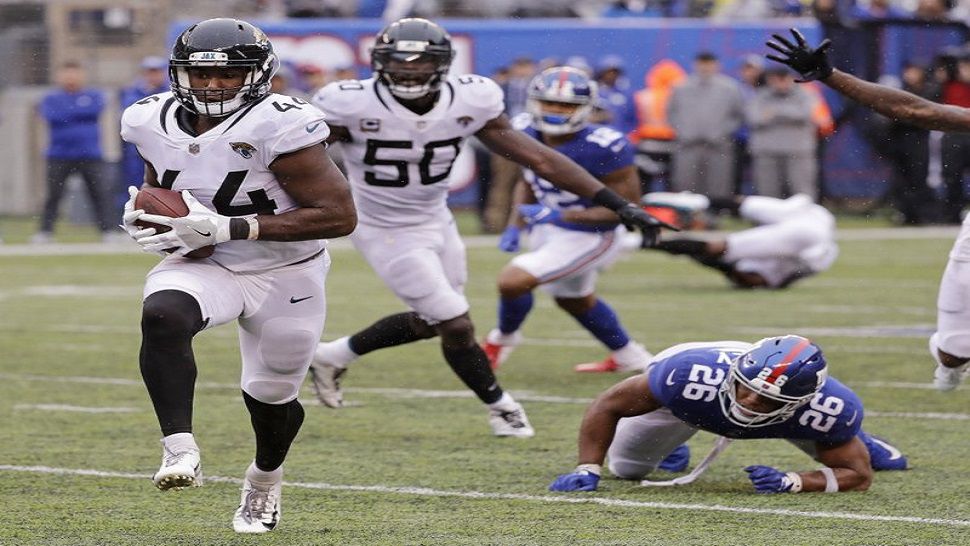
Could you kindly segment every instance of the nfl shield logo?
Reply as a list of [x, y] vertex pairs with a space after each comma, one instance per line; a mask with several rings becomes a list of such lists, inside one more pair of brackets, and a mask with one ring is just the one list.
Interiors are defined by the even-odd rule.
[[380, 130], [380, 120], [371, 118], [360, 119], [360, 130], [364, 132], [376, 132]]
[[188, 147], [188, 151], [190, 154], [197, 155], [200, 151], [200, 145], [197, 143], [191, 143]]

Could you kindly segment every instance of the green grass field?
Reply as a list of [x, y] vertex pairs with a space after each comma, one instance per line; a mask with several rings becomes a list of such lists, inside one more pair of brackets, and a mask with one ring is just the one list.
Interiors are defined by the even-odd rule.
[[[604, 478], [597, 493], [554, 494], [545, 490], [553, 477], [574, 467], [577, 428], [588, 400], [622, 377], [574, 374], [572, 364], [603, 358], [605, 351], [543, 295], [523, 331], [528, 339], [500, 370], [500, 380], [525, 404], [538, 435], [530, 440], [492, 438], [483, 406], [466, 391], [444, 363], [436, 343], [426, 342], [370, 354], [353, 366], [345, 381], [348, 407], [337, 412], [315, 405], [308, 385], [303, 394], [308, 417], [287, 462], [283, 518], [279, 530], [257, 537], [235, 536], [230, 527], [241, 475], [253, 454], [252, 434], [238, 388], [239, 367], [235, 328], [229, 324], [204, 333], [195, 342], [200, 371], [196, 399], [196, 431], [209, 481], [203, 488], [161, 494], [148, 481], [159, 460], [158, 428], [137, 368], [141, 279], [157, 258], [136, 253], [95, 255], [0, 255], [0, 531], [0, 545], [231, 545], [399, 544], [524, 545], [689, 544], [970, 545], [970, 434], [970, 387], [943, 395], [928, 387], [933, 372], [925, 341], [934, 324], [936, 291], [953, 235], [922, 239], [858, 240], [864, 229], [850, 229], [834, 269], [783, 292], [732, 292], [718, 275], [683, 260], [643, 252], [626, 256], [601, 278], [600, 294], [616, 308], [633, 336], [654, 351], [682, 341], [756, 338], [790, 332], [809, 335], [825, 349], [834, 375], [855, 389], [867, 404], [866, 430], [893, 440], [909, 457], [913, 470], [878, 474], [870, 492], [765, 496], [755, 495], [741, 467], [758, 463], [795, 471], [816, 468], [815, 463], [783, 441], [736, 441], [700, 480], [684, 488], [644, 489], [633, 483]], [[330, 311], [325, 339], [347, 334], [401, 307], [353, 250], [336, 249], [328, 285]], [[495, 322], [494, 276], [509, 257], [490, 247], [469, 248], [469, 296], [480, 336]], [[8, 220], [3, 227], [8, 243], [26, 239], [30, 226]], [[709, 448], [714, 437], [703, 432], [691, 440], [695, 464]], [[92, 240], [91, 233], [70, 240]]]

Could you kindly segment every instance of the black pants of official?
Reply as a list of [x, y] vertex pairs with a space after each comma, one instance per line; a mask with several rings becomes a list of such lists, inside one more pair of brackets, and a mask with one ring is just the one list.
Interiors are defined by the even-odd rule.
[[102, 232], [108, 232], [111, 227], [111, 222], [108, 216], [108, 209], [104, 194], [104, 186], [106, 182], [104, 165], [101, 160], [93, 159], [76, 159], [72, 160], [56, 159], [48, 159], [47, 168], [47, 194], [40, 226], [40, 232], [52, 232], [60, 204], [63, 197], [67, 179], [71, 174], [76, 173], [80, 174], [84, 181], [94, 214], [94, 218]]

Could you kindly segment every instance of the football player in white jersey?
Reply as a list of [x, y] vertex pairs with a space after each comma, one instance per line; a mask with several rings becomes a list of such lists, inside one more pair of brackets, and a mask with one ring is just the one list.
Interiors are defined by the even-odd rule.
[[[767, 44], [779, 54], [766, 57], [790, 67], [801, 75], [801, 81], [817, 80], [849, 98], [895, 120], [904, 121], [929, 130], [970, 132], [970, 109], [936, 103], [907, 92], [866, 81], [832, 67], [826, 54], [832, 42], [825, 40], [818, 47], [812, 48], [796, 29], [791, 29], [792, 40], [775, 34]], [[937, 389], [944, 391], [955, 389], [970, 372], [970, 275], [970, 215], [966, 215], [952, 250], [940, 284], [938, 300], [937, 331], [929, 338], [929, 350], [936, 363], [934, 382]]]
[[[270, 79], [279, 65], [271, 44], [262, 30], [236, 19], [210, 19], [194, 25], [178, 36], [169, 62], [172, 91], [148, 97], [125, 109], [122, 120], [122, 139], [135, 145], [146, 166], [145, 184], [181, 191], [190, 214], [174, 219], [133, 209], [138, 190], [132, 186], [123, 225], [145, 250], [167, 255], [148, 275], [144, 290], [140, 368], [162, 430], [163, 462], [152, 480], [161, 491], [202, 485], [200, 457], [192, 426], [193, 394], [197, 370], [192, 348], [193, 336], [204, 329], [237, 320], [242, 361], [241, 388], [256, 437], [256, 456], [245, 473], [240, 504], [231, 521], [236, 532], [261, 533], [274, 529], [279, 521], [283, 460], [303, 421], [304, 411], [296, 399], [324, 324], [326, 308], [324, 284], [330, 262], [323, 239], [348, 235], [357, 224], [350, 186], [327, 155], [325, 141], [329, 133], [321, 111], [299, 99], [269, 93]], [[214, 244], [212, 257], [194, 259], [186, 254]], [[134, 225], [138, 220], [172, 227], [164, 233]]]
[[[644, 368], [652, 355], [630, 338], [613, 309], [594, 293], [599, 270], [612, 264], [620, 252], [623, 229], [609, 211], [571, 193], [553, 186], [527, 168], [515, 188], [513, 213], [498, 245], [505, 252], [517, 252], [521, 230], [529, 228], [529, 251], [516, 256], [499, 274], [498, 324], [486, 337], [483, 347], [493, 367], [497, 368], [521, 340], [521, 327], [533, 307], [533, 292], [537, 287], [553, 296], [557, 304], [611, 351], [604, 361], [576, 365], [575, 370], [581, 372], [639, 371]], [[640, 190], [633, 148], [625, 136], [611, 127], [588, 123], [598, 95], [596, 83], [582, 71], [569, 67], [550, 67], [535, 77], [529, 85], [527, 112], [515, 118], [513, 124], [520, 126], [530, 135], [571, 158], [608, 186], [636, 201]]]
[[761, 196], [742, 196], [709, 199], [705, 196], [688, 192], [675, 193], [655, 192], [643, 197], [648, 205], [662, 205], [695, 210], [711, 208], [730, 211], [758, 226], [729, 234], [725, 237], [715, 239], [683, 237], [661, 241], [652, 248], [677, 255], [687, 255], [703, 265], [719, 270], [738, 288], [786, 288], [799, 279], [830, 269], [838, 255], [838, 247], [835, 241], [835, 218], [827, 209], [813, 202], [807, 194], [797, 194], [787, 199]]
[[659, 226], [656, 220], [604, 185], [569, 159], [514, 129], [504, 114], [504, 97], [497, 83], [477, 75], [448, 76], [454, 54], [448, 34], [438, 25], [425, 19], [407, 18], [392, 23], [378, 34], [371, 58], [374, 76], [366, 80], [335, 82], [323, 88], [311, 100], [326, 114], [333, 141], [342, 141], [343, 155], [361, 222], [351, 240], [383, 280], [412, 311], [385, 317], [357, 334], [319, 345], [311, 370], [319, 399], [330, 408], [343, 405], [339, 381], [348, 363], [374, 350], [440, 336], [444, 358], [463, 382], [489, 407], [489, 421], [496, 436], [531, 437], [534, 433], [521, 406], [501, 389], [476, 338], [463, 288], [467, 276], [464, 247], [446, 202], [449, 174], [464, 138], [474, 135], [492, 151], [525, 165], [552, 183], [615, 211], [621, 221], [653, 233]]

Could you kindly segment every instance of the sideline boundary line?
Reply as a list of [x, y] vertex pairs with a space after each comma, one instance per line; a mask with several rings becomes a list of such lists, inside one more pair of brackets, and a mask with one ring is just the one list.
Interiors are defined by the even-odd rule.
[[[612, 507], [683, 510], [753, 514], [820, 519], [833, 519], [926, 524], [940, 526], [970, 527], [970, 520], [959, 520], [905, 516], [872, 515], [846, 512], [807, 511], [786, 509], [754, 508], [735, 506], [639, 501], [601, 497], [581, 497], [482, 492], [478, 491], [452, 491], [418, 487], [374, 485], [340, 485], [325, 483], [283, 481], [286, 487], [321, 490], [399, 494], [417, 496], [493, 500], [505, 500], [573, 504], [595, 504]], [[102, 471], [90, 469], [72, 469], [41, 466], [0, 465], [0, 471], [40, 474], [48, 474], [149, 480], [151, 476], [144, 474]], [[241, 479], [206, 475], [206, 481], [241, 485]]]

